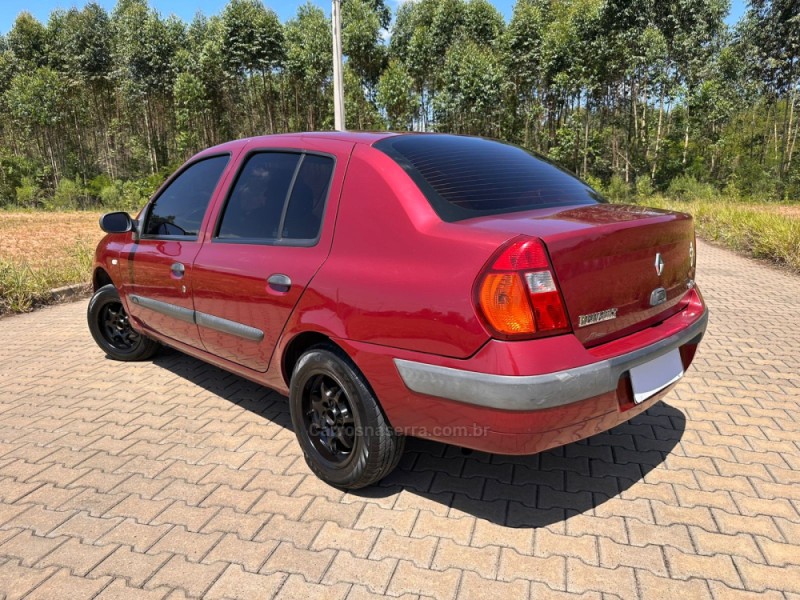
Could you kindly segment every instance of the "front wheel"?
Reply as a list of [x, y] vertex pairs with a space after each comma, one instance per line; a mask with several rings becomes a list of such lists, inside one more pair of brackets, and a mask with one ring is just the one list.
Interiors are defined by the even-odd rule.
[[405, 438], [393, 431], [363, 376], [345, 354], [335, 346], [324, 345], [312, 348], [300, 357], [293, 372], [290, 385], [290, 410], [293, 426], [307, 463], [312, 471], [324, 481], [339, 488], [356, 489], [375, 483], [390, 473], [396, 466], [403, 452]]
[[104, 286], [97, 290], [90, 300], [87, 312], [88, 323], [90, 331], [96, 343], [111, 358], [122, 361], [136, 361], [149, 359], [159, 350], [160, 344], [135, 331], [131, 325], [127, 314], [114, 285], [110, 284]]

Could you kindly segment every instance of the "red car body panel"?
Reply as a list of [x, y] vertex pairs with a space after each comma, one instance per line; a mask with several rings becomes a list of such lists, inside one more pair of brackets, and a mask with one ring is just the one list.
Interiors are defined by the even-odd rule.
[[[157, 340], [282, 393], [289, 392], [286, 365], [293, 343], [304, 335], [324, 336], [341, 347], [365, 375], [392, 425], [406, 433], [491, 452], [525, 454], [568, 443], [610, 428], [645, 410], [665, 394], [670, 387], [639, 404], [633, 404], [630, 380], [623, 373], [609, 390], [557, 406], [532, 410], [505, 410], [412, 391], [399, 371], [397, 360], [487, 375], [526, 377], [566, 372], [631, 354], [702, 325], [699, 335], [679, 343], [682, 364], [688, 368], [705, 324], [706, 312], [702, 297], [693, 285], [688, 246], [680, 246], [690, 222], [686, 216], [658, 211], [635, 215], [637, 209], [602, 206], [552, 208], [484, 217], [453, 223], [442, 221], [419, 188], [396, 161], [371, 146], [391, 133], [314, 133], [239, 140], [204, 151], [189, 161], [226, 152], [232, 155], [208, 206], [197, 241], [137, 239], [133, 233], [107, 235], [98, 246], [94, 269], [105, 271], [114, 283], [135, 327]], [[256, 149], [291, 149], [326, 153], [336, 160], [318, 243], [308, 247], [221, 243], [212, 237], [227, 194], [244, 159]], [[479, 315], [473, 298], [476, 281], [496, 250], [519, 235], [535, 236], [545, 241], [567, 305], [574, 333], [519, 341], [496, 340]], [[129, 300], [133, 292], [264, 331], [261, 341], [246, 340], [192, 323], [163, 323], [168, 317], [148, 314]], [[629, 276], [625, 287], [625, 273], [651, 269], [654, 232], [671, 268], [684, 270], [666, 273], [667, 301], [655, 308], [642, 306], [641, 290], [659, 284], [655, 275]], [[621, 306], [619, 322], [578, 328], [578, 315], [604, 309], [609, 301]], [[293, 281], [289, 292], [272, 290], [265, 280], [274, 273], [286, 274]], [[180, 281], [169, 274], [171, 262], [184, 262], [188, 271]]]

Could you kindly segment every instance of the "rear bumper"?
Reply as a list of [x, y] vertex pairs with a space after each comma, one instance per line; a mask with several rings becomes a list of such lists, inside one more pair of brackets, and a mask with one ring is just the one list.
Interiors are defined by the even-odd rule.
[[490, 341], [478, 352], [468, 359], [454, 359], [343, 339], [335, 340], [356, 363], [372, 386], [392, 426], [401, 433], [488, 452], [503, 454], [532, 454], [580, 440], [612, 428], [647, 410], [667, 394], [675, 384], [669, 386], [639, 404], [634, 403], [630, 369], [678, 347], [685, 371], [690, 366], [708, 321], [708, 313], [698, 289], [689, 292], [684, 308], [660, 323], [619, 339], [587, 349], [572, 334], [519, 342]]
[[522, 376], [497, 375], [452, 368], [395, 358], [394, 363], [406, 387], [413, 392], [483, 407], [508, 411], [534, 411], [554, 408], [578, 402], [616, 390], [621, 376], [632, 368], [654, 359], [668, 352], [688, 344], [695, 345], [702, 339], [708, 323], [708, 311], [705, 310], [699, 319], [685, 329], [638, 350], [582, 366], [540, 375]]

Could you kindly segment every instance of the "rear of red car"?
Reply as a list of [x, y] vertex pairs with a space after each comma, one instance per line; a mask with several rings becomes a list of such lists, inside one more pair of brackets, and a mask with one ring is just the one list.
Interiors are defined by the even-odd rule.
[[[695, 240], [690, 216], [635, 206], [610, 205], [578, 179], [545, 160], [516, 147], [476, 138], [433, 135], [410, 135], [385, 138], [373, 146], [396, 162], [421, 192], [442, 226], [434, 225], [407, 193], [404, 201], [421, 234], [430, 238], [449, 237], [450, 247], [463, 243], [463, 259], [442, 258], [429, 251], [427, 260], [440, 270], [470, 272], [472, 318], [453, 310], [430, 319], [432, 330], [451, 317], [468, 338], [478, 326], [485, 332], [485, 342], [464, 356], [437, 354], [421, 343], [389, 342], [381, 348], [351, 340], [340, 340], [374, 384], [393, 425], [406, 432], [484, 450], [514, 454], [536, 452], [604, 431], [646, 409], [666, 393], [689, 366], [706, 327], [707, 311], [694, 281]], [[478, 266], [472, 248], [494, 248]], [[420, 266], [420, 288], [436, 288], [437, 282], [425, 283], [425, 266]], [[414, 311], [404, 313], [413, 324]], [[460, 283], [450, 287], [463, 293]]]

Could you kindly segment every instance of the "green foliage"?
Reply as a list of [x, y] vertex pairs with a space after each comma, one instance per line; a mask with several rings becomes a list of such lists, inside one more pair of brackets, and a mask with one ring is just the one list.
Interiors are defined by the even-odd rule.
[[502, 71], [498, 58], [490, 47], [482, 46], [471, 40], [452, 46], [448, 52], [442, 72], [440, 92], [434, 102], [434, 109], [438, 124], [436, 128], [446, 131], [469, 134], [482, 134], [497, 137], [499, 133], [498, 123], [502, 105], [501, 99]]
[[59, 182], [53, 195], [45, 203], [46, 208], [52, 210], [74, 210], [80, 208], [85, 204], [86, 192], [79, 181], [66, 178], [62, 178]]
[[700, 182], [691, 175], [678, 175], [670, 184], [667, 191], [667, 195], [672, 198], [680, 200], [708, 200], [717, 196], [718, 192], [711, 184]]
[[[497, 137], [543, 153], [619, 198], [665, 191], [674, 198], [712, 198], [723, 188], [742, 198], [797, 200], [800, 196], [800, 33], [795, 0], [752, 0], [744, 17], [732, 30], [723, 23], [729, 0], [517, 0], [508, 24], [489, 0], [419, 0], [399, 4], [393, 21], [385, 0], [342, 0], [346, 118], [348, 127], [452, 132]], [[332, 128], [331, 23], [322, 9], [306, 2], [286, 24], [261, 0], [230, 0], [218, 15], [197, 15], [190, 24], [158, 13], [146, 0], [119, 0], [110, 13], [97, 3], [53, 12], [45, 25], [27, 13], [20, 14], [6, 37], [0, 37], [0, 206], [138, 206], [166, 171], [201, 149], [234, 138], [289, 131]]]
[[593, 189], [599, 193], [604, 196], [606, 195], [605, 186], [602, 180], [595, 176], [590, 174], [585, 179], [586, 183]]
[[392, 60], [382, 74], [378, 84], [377, 97], [377, 103], [384, 111], [388, 119], [389, 130], [410, 130], [413, 126], [413, 121], [419, 110], [419, 99], [413, 91], [414, 82], [404, 65], [400, 61]]
[[654, 189], [652, 181], [649, 176], [645, 175], [638, 178], [636, 182], [636, 195], [641, 198], [646, 198], [652, 196], [654, 192]]
[[332, 98], [329, 94], [328, 81], [332, 74], [332, 47], [330, 34], [331, 26], [323, 11], [308, 2], [298, 8], [297, 17], [286, 24], [286, 71], [290, 81], [290, 103], [293, 107], [291, 124], [291, 129], [323, 129], [327, 123], [332, 123]]
[[90, 278], [93, 250], [90, 245], [83, 241], [79, 241], [70, 249], [67, 260], [35, 269], [25, 262], [13, 262], [0, 258], [0, 315], [9, 312], [26, 312], [37, 306], [53, 301], [51, 290], [65, 285], [87, 282]]
[[718, 198], [710, 200], [674, 200], [657, 195], [642, 201], [647, 205], [665, 209], [687, 212], [693, 215], [698, 233], [707, 239], [713, 240], [739, 251], [761, 259], [765, 259], [787, 266], [800, 273], [800, 217], [797, 213], [789, 214], [782, 214], [780, 205], [736, 202]]
[[630, 201], [633, 196], [631, 186], [629, 183], [625, 182], [621, 176], [614, 174], [606, 188], [606, 195], [610, 201], [622, 203]]
[[275, 12], [264, 7], [260, 0], [230, 0], [222, 14], [222, 51], [229, 73], [234, 75], [255, 72], [265, 73], [278, 66], [283, 58], [283, 28]]
[[346, 121], [352, 129], [365, 130], [379, 130], [385, 128], [385, 122], [375, 105], [366, 99], [363, 92], [362, 81], [358, 74], [347, 64], [343, 72], [344, 85], [344, 98]]
[[20, 184], [15, 190], [16, 196], [16, 203], [18, 207], [31, 208], [37, 208], [39, 205], [43, 196], [43, 191], [31, 177], [22, 177]]
[[48, 62], [47, 49], [47, 29], [28, 12], [22, 12], [18, 16], [11, 30], [6, 37], [8, 48], [26, 69], [33, 69], [44, 65]]
[[19, 72], [12, 80], [8, 89], [5, 94], [5, 98], [11, 118], [26, 132], [33, 133], [46, 130], [51, 126], [59, 124], [65, 117], [66, 110], [64, 97], [61, 91], [66, 84], [58, 73], [49, 67], [41, 67], [31, 72], [25, 71]]
[[348, 66], [360, 79], [363, 83], [371, 88], [375, 85], [385, 66], [387, 53], [384, 45], [380, 44], [382, 24], [381, 19], [381, 14], [376, 11], [373, 4], [370, 0], [347, 0], [342, 7], [342, 41], [343, 51], [348, 57]]

